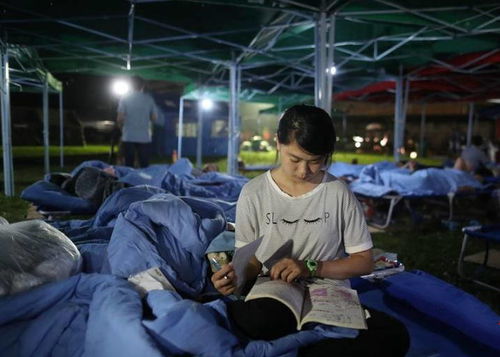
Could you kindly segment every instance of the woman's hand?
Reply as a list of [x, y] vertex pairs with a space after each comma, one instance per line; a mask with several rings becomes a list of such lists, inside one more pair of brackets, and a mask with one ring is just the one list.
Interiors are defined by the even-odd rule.
[[270, 276], [272, 280], [282, 280], [287, 282], [291, 282], [300, 277], [305, 278], [310, 276], [309, 272], [303, 261], [301, 261], [289, 258], [283, 258], [273, 265], [270, 271]]
[[223, 265], [221, 269], [213, 274], [211, 278], [212, 283], [218, 292], [224, 295], [229, 295], [235, 292], [237, 285], [237, 278], [232, 264]]

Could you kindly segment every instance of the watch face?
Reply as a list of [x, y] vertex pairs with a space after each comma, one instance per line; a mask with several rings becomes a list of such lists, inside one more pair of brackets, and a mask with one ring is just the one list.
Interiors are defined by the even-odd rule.
[[306, 260], [306, 266], [312, 275], [316, 272], [318, 265], [317, 261], [313, 260]]

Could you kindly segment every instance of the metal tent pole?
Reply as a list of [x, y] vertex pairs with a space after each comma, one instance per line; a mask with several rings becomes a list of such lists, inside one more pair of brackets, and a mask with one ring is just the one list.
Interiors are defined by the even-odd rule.
[[409, 99], [410, 87], [410, 83], [411, 83], [409, 79], [404, 79], [402, 72], [402, 67], [401, 70], [401, 76], [403, 85], [402, 104], [401, 102], [400, 119], [399, 133], [400, 141], [400, 147], [403, 148], [405, 147], [405, 135], [406, 121]]
[[322, 11], [319, 15], [319, 19], [316, 24], [315, 31], [315, 101], [315, 105], [324, 109], [325, 109], [325, 98], [326, 94], [325, 92], [326, 62], [326, 13]]
[[238, 172], [238, 163], [239, 141], [240, 128], [239, 107], [239, 97], [241, 82], [241, 70], [236, 62], [230, 65], [230, 92], [229, 113], [228, 148], [227, 171], [230, 175], [236, 175]]
[[203, 142], [202, 138], [203, 132], [203, 110], [201, 104], [202, 101], [201, 96], [198, 100], [197, 107], [198, 123], [197, 127], [198, 127], [197, 133], [196, 162], [196, 166], [201, 169], [202, 163], [202, 148]]
[[467, 138], [466, 145], [469, 146], [471, 145], [472, 135], [474, 125], [473, 121], [474, 115], [474, 103], [469, 103], [468, 123], [467, 132]]
[[419, 150], [419, 154], [422, 158], [424, 155], [424, 143], [425, 139], [426, 119], [426, 104], [424, 103], [422, 107], [421, 116], [420, 127], [420, 131]]
[[401, 129], [402, 124], [401, 119], [402, 119], [403, 103], [403, 79], [400, 75], [396, 80], [395, 102], [394, 119], [394, 132], [393, 149], [394, 161], [398, 162], [400, 158], [400, 149], [402, 144]]
[[183, 129], [183, 125], [184, 105], [184, 98], [185, 97], [181, 96], [179, 102], [179, 111], [178, 132], [177, 154], [178, 158], [182, 158], [182, 147]]
[[2, 127], [2, 137], [3, 159], [4, 187], [4, 192], [6, 196], [14, 196], [14, 183], [13, 168], [12, 153], [11, 130], [10, 103], [10, 92], [9, 87], [10, 83], [9, 70], [9, 59], [6, 47], [4, 52], [2, 49], [1, 58], [1, 105]]
[[334, 73], [332, 73], [332, 69], [334, 65], [334, 54], [335, 32], [335, 15], [331, 15], [329, 23], [330, 23], [328, 35], [328, 41], [327, 62], [326, 66], [328, 69], [326, 80], [325, 99], [325, 109], [327, 113], [331, 114], [332, 108], [332, 101], [333, 79]]
[[63, 92], [62, 88], [59, 94], [59, 117], [60, 137], [60, 167], [63, 168], [64, 166], [64, 118], [63, 97]]
[[343, 112], [342, 115], [342, 139], [345, 140], [346, 140], [347, 128], [347, 116], [346, 112]]
[[126, 62], [126, 69], [129, 70], [131, 69], [131, 63], [132, 53], [133, 41], [134, 27], [135, 5], [132, 1], [131, 3], [130, 8], [128, 15], [128, 52]]
[[47, 175], [50, 171], [49, 145], [49, 123], [48, 102], [49, 100], [48, 95], [48, 82], [46, 78], [45, 80], [43, 90], [43, 132], [44, 154], [44, 171]]

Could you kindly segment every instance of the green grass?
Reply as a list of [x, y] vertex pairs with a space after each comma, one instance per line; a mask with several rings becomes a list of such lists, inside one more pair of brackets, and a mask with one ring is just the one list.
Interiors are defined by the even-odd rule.
[[[370, 164], [382, 161], [393, 161], [393, 157], [391, 156], [376, 154], [341, 152], [335, 152], [332, 158], [334, 162], [336, 161], [350, 163], [355, 159], [357, 160], [359, 164]], [[241, 158], [247, 165], [262, 164], [273, 164], [276, 160], [276, 151], [275, 150], [268, 152], [253, 152], [245, 151], [239, 153]], [[419, 158], [417, 161], [423, 164], [437, 166], [441, 164], [441, 159], [435, 158]], [[408, 157], [401, 156], [401, 160], [408, 160]]]
[[[65, 156], [80, 156], [89, 155], [108, 154], [110, 150], [110, 146], [106, 145], [88, 145], [84, 146], [65, 146], [63, 151]], [[44, 148], [39, 146], [18, 146], [13, 148], [13, 158], [40, 158], [44, 156]], [[49, 146], [49, 156], [59, 156], [60, 152], [60, 146]], [[2, 151], [0, 149], [0, 154]]]

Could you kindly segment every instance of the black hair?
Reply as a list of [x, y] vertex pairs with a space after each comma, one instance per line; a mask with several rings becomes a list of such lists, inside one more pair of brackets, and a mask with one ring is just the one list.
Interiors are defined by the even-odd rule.
[[132, 83], [134, 90], [139, 91], [145, 88], [145, 81], [142, 77], [135, 75], [132, 78]]
[[483, 143], [483, 138], [479, 135], [473, 135], [471, 139], [471, 143], [476, 146], [481, 146]]
[[328, 113], [322, 109], [314, 106], [306, 105], [295, 105], [285, 111], [279, 122], [277, 133], [277, 137], [280, 144], [287, 145], [294, 141], [302, 148], [306, 151], [314, 155], [322, 155], [327, 156], [327, 161], [333, 153], [335, 148], [336, 134], [332, 119]]

